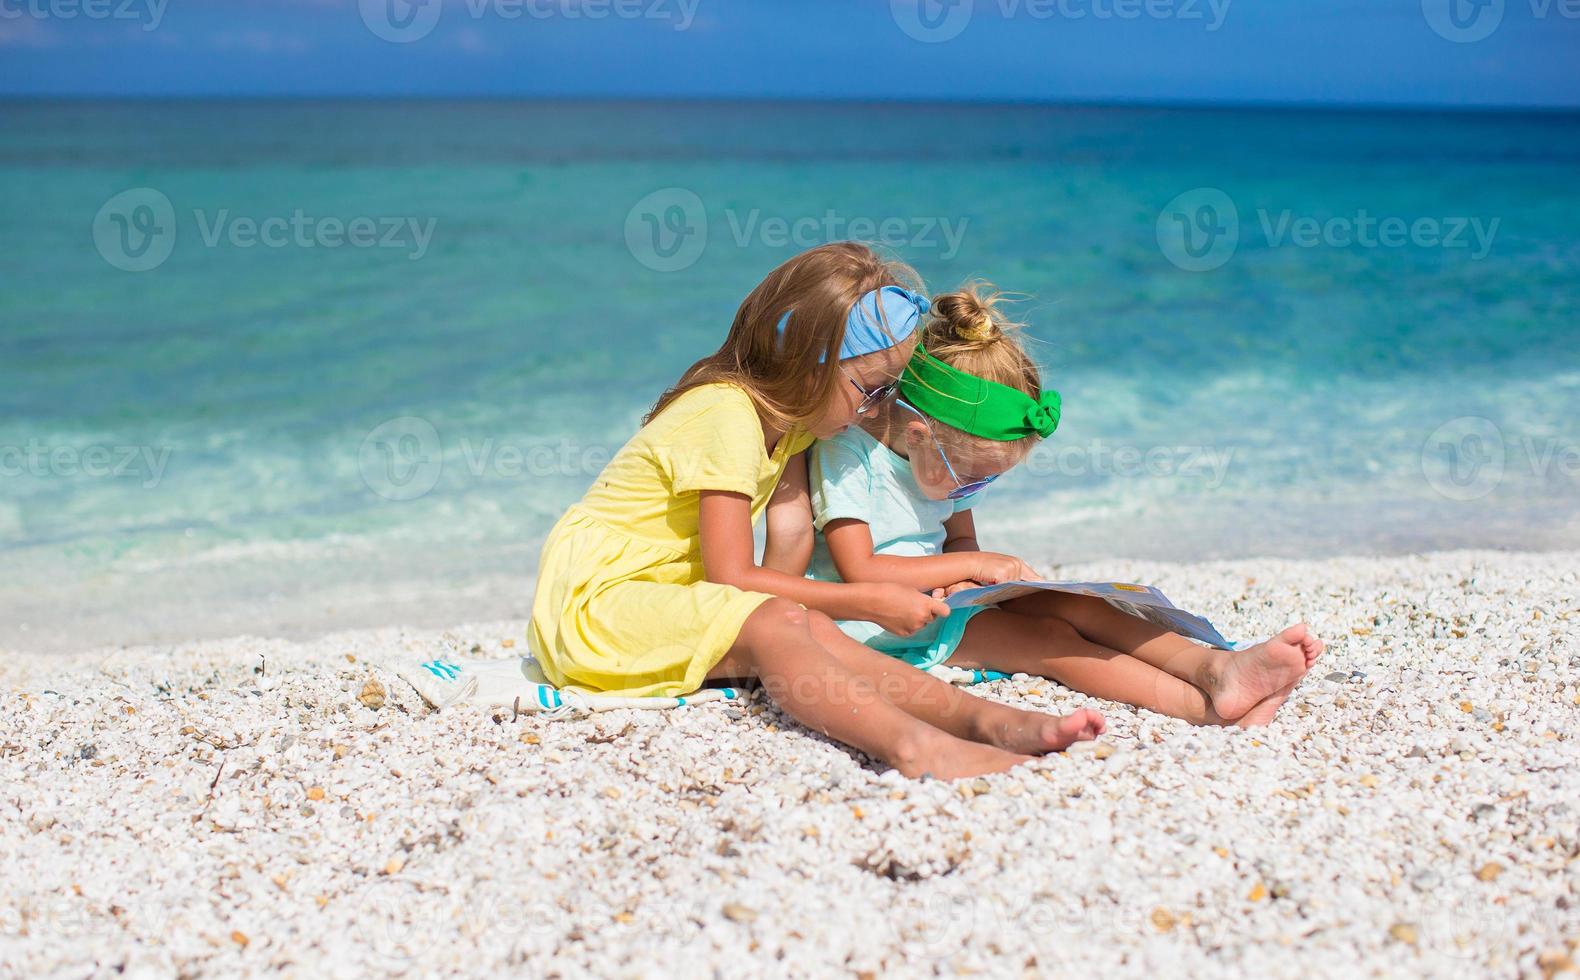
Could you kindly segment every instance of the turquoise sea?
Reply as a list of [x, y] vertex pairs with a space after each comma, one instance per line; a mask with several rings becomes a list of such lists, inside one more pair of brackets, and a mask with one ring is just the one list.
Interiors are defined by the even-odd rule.
[[883, 239], [939, 292], [978, 276], [1016, 293], [1050, 381], [1065, 394], [1065, 424], [1024, 469], [1001, 482], [980, 517], [988, 543], [1044, 563], [1126, 555], [1174, 559], [1379, 553], [1467, 547], [1580, 548], [1580, 115], [758, 103], [270, 102], [110, 103], [0, 102], [0, 493], [0, 647], [53, 650], [241, 632], [278, 634], [387, 623], [436, 624], [522, 614], [541, 538], [668, 382], [721, 339], [740, 299], [778, 261], [825, 239]]

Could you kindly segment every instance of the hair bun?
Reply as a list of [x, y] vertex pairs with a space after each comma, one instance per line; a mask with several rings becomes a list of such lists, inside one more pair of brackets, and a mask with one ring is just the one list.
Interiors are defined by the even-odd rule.
[[995, 322], [990, 313], [984, 311], [974, 320], [957, 326], [956, 333], [961, 339], [976, 343], [990, 343], [1002, 335], [1002, 331]]
[[930, 325], [924, 339], [929, 350], [956, 348], [963, 350], [993, 349], [1008, 339], [1010, 333], [1020, 325], [1010, 321], [999, 308], [1001, 294], [988, 283], [972, 280], [954, 291], [933, 297]]

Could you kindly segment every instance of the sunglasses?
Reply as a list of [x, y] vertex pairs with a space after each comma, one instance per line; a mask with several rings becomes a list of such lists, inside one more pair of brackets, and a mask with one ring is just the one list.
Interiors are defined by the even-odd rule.
[[894, 394], [898, 387], [898, 382], [893, 382], [869, 389], [863, 386], [847, 373], [841, 369], [849, 383], [861, 394], [862, 399], [855, 411], [856, 415], [863, 416], [888, 399]]
[[977, 492], [994, 482], [1001, 474], [996, 474], [970, 482], [962, 482], [957, 472], [952, 465], [927, 416], [902, 399], [897, 399], [896, 403], [917, 415], [926, 427], [951, 479], [956, 484], [955, 489], [946, 494], [948, 500], [959, 500]]

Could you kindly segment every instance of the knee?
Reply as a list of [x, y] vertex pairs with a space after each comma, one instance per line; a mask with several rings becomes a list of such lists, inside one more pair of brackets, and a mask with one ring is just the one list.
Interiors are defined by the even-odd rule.
[[1047, 639], [1054, 642], [1075, 642], [1083, 639], [1074, 625], [1067, 620], [1056, 616], [1040, 617], [1039, 628]]
[[816, 610], [804, 610], [807, 626], [815, 637], [823, 638], [840, 632], [836, 624], [828, 615]]
[[810, 616], [814, 615], [797, 603], [785, 598], [775, 597], [761, 604], [753, 617], [761, 619], [766, 627], [777, 632], [806, 632]]

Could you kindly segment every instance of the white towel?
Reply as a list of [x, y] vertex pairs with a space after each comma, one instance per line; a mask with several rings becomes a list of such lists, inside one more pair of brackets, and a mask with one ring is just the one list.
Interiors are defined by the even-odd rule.
[[496, 660], [466, 660], [449, 653], [431, 658], [403, 657], [385, 665], [409, 684], [434, 708], [441, 710], [460, 705], [484, 707], [512, 707], [553, 717], [622, 708], [649, 709], [676, 708], [694, 704], [739, 698], [741, 692], [734, 688], [705, 689], [683, 697], [626, 697], [590, 692], [574, 688], [556, 688], [543, 673], [536, 660], [529, 656]]

